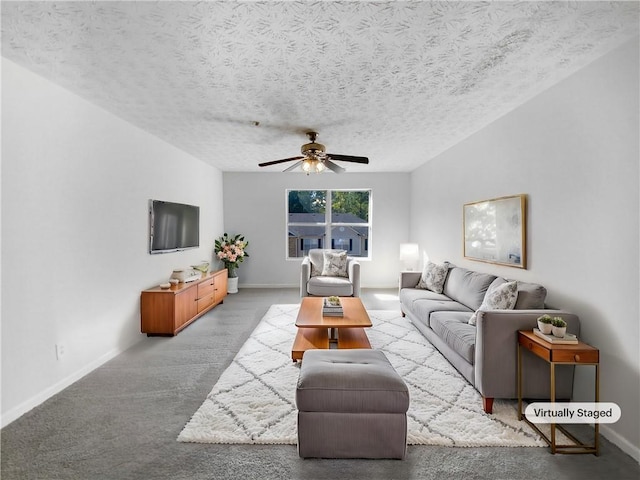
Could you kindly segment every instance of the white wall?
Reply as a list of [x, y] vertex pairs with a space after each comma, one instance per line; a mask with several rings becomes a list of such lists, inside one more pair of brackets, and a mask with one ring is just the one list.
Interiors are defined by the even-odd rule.
[[[13, 63], [2, 58], [2, 422], [3, 426], [144, 337], [140, 334], [139, 292], [166, 280], [173, 270], [212, 257], [213, 236], [222, 229], [222, 174], [217, 170]], [[148, 202], [151, 198], [199, 205], [201, 209], [201, 249], [161, 255], [148, 255]], [[66, 355], [56, 361], [56, 343], [65, 345]]]
[[[601, 375], [600, 400], [620, 404], [623, 418], [616, 424], [601, 426], [601, 433], [639, 460], [640, 431], [639, 240], [639, 152], [638, 43], [636, 39], [577, 73], [416, 170], [411, 177], [412, 235], [434, 260], [449, 260], [460, 266], [542, 284], [548, 288], [548, 303], [578, 313], [581, 319], [581, 338], [600, 349]], [[524, 270], [469, 261], [462, 258], [462, 205], [467, 202], [520, 193], [528, 194], [528, 238], [529, 268]], [[593, 367], [577, 368], [575, 391], [576, 400], [593, 401]]]
[[251, 257], [238, 269], [240, 286], [299, 286], [300, 259], [286, 261], [286, 189], [296, 189], [367, 188], [372, 190], [373, 209], [370, 248], [372, 255], [371, 261], [361, 260], [362, 287], [394, 287], [398, 286], [399, 258], [399, 244], [408, 241], [409, 221], [409, 173], [379, 173], [365, 174], [345, 173], [341, 174], [327, 173], [306, 176], [302, 173], [227, 173], [223, 175], [224, 181], [224, 200], [225, 206], [224, 223], [228, 234], [242, 233], [250, 243], [248, 250]]

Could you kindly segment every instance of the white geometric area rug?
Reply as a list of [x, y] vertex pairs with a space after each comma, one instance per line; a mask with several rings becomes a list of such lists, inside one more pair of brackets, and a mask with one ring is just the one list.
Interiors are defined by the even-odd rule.
[[[410, 405], [408, 412], [408, 444], [465, 447], [498, 446], [546, 446], [545, 442], [523, 421], [517, 421], [517, 402], [495, 400], [491, 416], [484, 413], [480, 395], [415, 328], [408, 319], [404, 318], [396, 311], [368, 311], [373, 326], [366, 331], [373, 348], [382, 350], [409, 387]], [[295, 392], [300, 367], [291, 360], [291, 349], [296, 332], [295, 321], [300, 305], [272, 305], [230, 365], [223, 373], [204, 402], [178, 436], [180, 442], [236, 444], [297, 444], [297, 411], [295, 401]]]

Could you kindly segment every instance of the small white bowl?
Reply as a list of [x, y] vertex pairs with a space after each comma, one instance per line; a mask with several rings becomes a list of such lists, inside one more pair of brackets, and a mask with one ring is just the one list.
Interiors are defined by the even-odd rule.
[[162, 283], [161, 285], [160, 283], [160, 288], [165, 289], [167, 289], [171, 287], [171, 283]]

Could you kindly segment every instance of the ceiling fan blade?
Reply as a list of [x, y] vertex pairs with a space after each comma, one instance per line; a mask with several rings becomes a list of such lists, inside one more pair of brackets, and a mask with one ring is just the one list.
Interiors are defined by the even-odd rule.
[[[282, 171], [284, 172], [288, 172], [294, 170], [303, 164], [303, 162], [301, 161], [296, 162], [296, 163]], [[300, 158], [304, 158], [302, 157], [297, 157]]]
[[354, 156], [335, 154], [331, 154], [327, 153], [326, 155], [333, 160], [340, 161], [344, 161], [357, 163], [368, 164], [370, 160], [366, 157], [358, 156]]
[[257, 166], [262, 167], [263, 167], [282, 163], [290, 161], [297, 160], [304, 158], [305, 157], [299, 156], [295, 157], [293, 157], [284, 159], [266, 162], [261, 163]]
[[327, 159], [322, 163], [329, 169], [336, 173], [342, 173], [346, 171], [347, 170], [340, 166], [328, 159]]

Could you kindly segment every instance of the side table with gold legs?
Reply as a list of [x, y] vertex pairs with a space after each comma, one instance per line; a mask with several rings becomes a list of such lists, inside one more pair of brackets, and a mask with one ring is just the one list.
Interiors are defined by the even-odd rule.
[[[562, 426], [555, 423], [550, 423], [550, 438], [522, 414], [522, 349], [526, 349], [539, 358], [549, 363], [550, 367], [550, 401], [555, 403], [555, 365], [572, 365], [576, 366], [585, 365], [595, 366], [595, 402], [599, 402], [599, 349], [582, 342], [575, 344], [552, 344], [535, 335], [533, 331], [518, 331], [518, 338], [517, 374], [518, 400], [518, 419], [526, 421], [530, 426], [536, 430], [551, 448], [551, 453], [592, 453], [598, 456], [599, 450], [598, 438], [599, 434], [599, 423], [595, 422], [594, 427], [595, 431], [593, 444], [584, 444], [577, 439]], [[558, 445], [556, 441], [556, 428], [569, 438], [575, 444]]]

